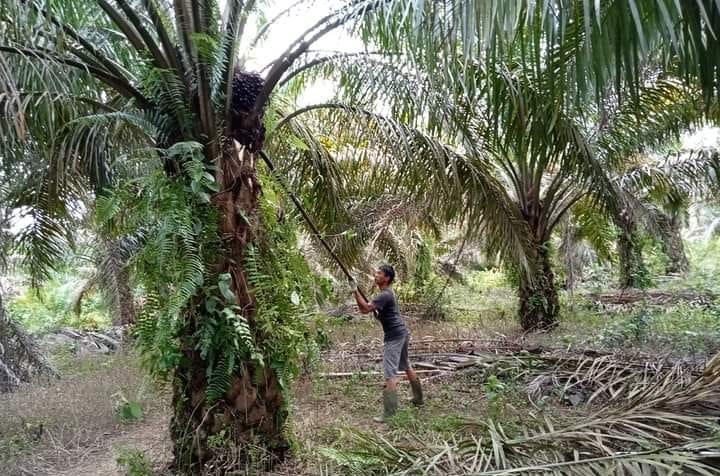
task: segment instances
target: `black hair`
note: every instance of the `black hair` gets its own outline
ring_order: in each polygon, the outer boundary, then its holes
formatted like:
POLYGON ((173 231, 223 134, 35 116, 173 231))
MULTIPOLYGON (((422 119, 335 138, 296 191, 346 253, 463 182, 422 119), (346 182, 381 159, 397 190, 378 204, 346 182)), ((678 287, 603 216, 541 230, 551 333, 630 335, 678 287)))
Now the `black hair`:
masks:
POLYGON ((389 282, 390 284, 394 282, 395 276, 395 272, 394 268, 390 265, 386 264, 379 266, 378 270, 382 271, 385 276, 389 278, 389 282))

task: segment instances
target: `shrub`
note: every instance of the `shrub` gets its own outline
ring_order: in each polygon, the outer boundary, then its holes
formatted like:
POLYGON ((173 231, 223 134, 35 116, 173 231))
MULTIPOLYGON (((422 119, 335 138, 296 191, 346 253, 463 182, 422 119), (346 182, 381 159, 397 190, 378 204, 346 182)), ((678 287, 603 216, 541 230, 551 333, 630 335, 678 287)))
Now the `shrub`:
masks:
POLYGON ((153 473, 151 465, 146 455, 142 450, 136 449, 123 449, 117 459, 117 463, 124 471, 127 476, 151 476, 153 473))

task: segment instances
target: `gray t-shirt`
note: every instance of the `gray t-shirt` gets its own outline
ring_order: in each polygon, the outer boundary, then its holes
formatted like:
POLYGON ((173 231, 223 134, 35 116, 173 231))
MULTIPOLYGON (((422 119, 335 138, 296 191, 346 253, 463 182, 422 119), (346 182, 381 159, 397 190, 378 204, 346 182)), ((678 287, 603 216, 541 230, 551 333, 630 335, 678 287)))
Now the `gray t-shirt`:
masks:
POLYGON ((400 314, 396 296, 391 288, 386 288, 371 300, 378 312, 378 318, 382 325, 384 332, 384 340, 385 342, 397 339, 406 335, 407 331, 405 324, 400 314))

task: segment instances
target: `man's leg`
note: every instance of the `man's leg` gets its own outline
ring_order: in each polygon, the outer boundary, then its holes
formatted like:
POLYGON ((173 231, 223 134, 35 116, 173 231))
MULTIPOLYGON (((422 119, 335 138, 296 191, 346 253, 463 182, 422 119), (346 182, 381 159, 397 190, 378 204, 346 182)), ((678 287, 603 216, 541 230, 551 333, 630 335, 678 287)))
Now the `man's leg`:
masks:
POLYGON ((383 422, 396 413, 398 407, 397 384, 397 373, 403 342, 402 338, 394 341, 389 341, 384 343, 383 362, 385 381, 385 386, 383 392, 383 416, 374 418, 375 422, 383 422))
POLYGON ((424 402, 422 388, 420 381, 409 361, 409 350, 408 352, 410 336, 409 333, 406 337, 400 356, 399 367, 400 370, 404 370, 406 374, 411 387, 413 396, 412 403, 417 406, 421 406, 424 402))
POLYGON ((417 375, 413 369, 409 369, 405 371, 410 384, 413 396, 412 403, 416 406, 421 406, 424 404, 424 400, 422 386, 420 380, 417 375))

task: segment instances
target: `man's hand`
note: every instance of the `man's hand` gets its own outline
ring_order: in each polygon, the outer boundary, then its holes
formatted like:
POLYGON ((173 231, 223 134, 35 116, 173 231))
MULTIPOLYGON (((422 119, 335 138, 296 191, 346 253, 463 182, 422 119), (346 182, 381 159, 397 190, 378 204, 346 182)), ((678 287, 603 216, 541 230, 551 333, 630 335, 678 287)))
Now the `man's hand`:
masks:
POLYGON ((360 292, 356 281, 352 277, 348 281, 348 287, 352 292, 356 301, 359 310, 362 314, 366 314, 375 311, 375 307, 373 303, 368 303, 364 295, 360 292))

